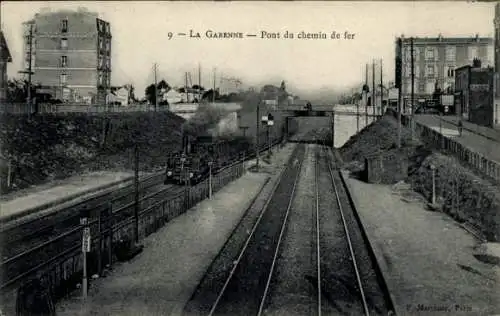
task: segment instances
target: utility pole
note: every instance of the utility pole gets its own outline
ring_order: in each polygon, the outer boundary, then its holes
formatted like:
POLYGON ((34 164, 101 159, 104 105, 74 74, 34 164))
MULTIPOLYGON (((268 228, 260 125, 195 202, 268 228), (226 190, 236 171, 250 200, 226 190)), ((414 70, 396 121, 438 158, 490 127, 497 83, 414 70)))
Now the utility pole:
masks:
POLYGON ((373 109, 372 109, 374 117, 375 117, 376 113, 376 89, 377 91, 375 84, 375 69, 376 71, 375 65, 375 61, 373 58, 372 63, 372 96, 372 105, 373 109))
POLYGON ((201 66, 199 63, 198 68, 198 88, 199 86, 198 93, 199 91, 198 96, 198 102, 201 102, 201 96, 202 98, 201 89, 201 66))
POLYGON ((216 81, 216 70, 214 67, 213 80, 213 87, 212 102, 215 103, 215 97, 216 81))
MULTIPOLYGON (((27 70, 19 71, 19 73, 26 74, 28 74, 27 91, 27 96, 26 101, 29 113, 33 113, 31 111, 31 98, 32 100, 31 92, 32 80, 32 76, 34 73, 32 70, 32 61, 33 51, 32 53, 33 45, 33 24, 30 24, 30 27, 28 37, 28 46, 29 44, 28 54, 29 58, 28 63, 28 68, 27 70)), ((35 113, 37 112, 36 110, 35 113)))
POLYGON ((134 228, 135 242, 138 243, 139 241, 139 185, 139 148, 137 142, 134 147, 134 194, 134 228))
POLYGON ((187 91, 188 87, 188 74, 189 73, 185 72, 185 88, 184 88, 186 96, 186 103, 189 103, 189 99, 188 90, 187 91))
POLYGON ((411 138, 413 141, 414 131, 414 103, 414 42, 413 37, 410 38, 411 56, 411 107, 410 109, 411 113, 410 117, 411 117, 410 121, 411 133, 411 138))
MULTIPOLYGON (((399 83, 395 83, 399 85, 398 90, 398 101, 397 116, 398 120, 397 139, 397 149, 401 148, 401 118, 402 98, 402 91, 401 93, 402 87, 402 78, 399 83)), ((395 57, 397 58, 401 58, 402 52, 402 40, 400 37, 398 40, 398 48, 399 54, 400 56, 395 57)), ((402 73, 402 68, 398 70, 402 73)), ((402 59, 400 64, 402 65, 402 59)))
MULTIPOLYGON (((365 126, 369 125, 368 124, 368 95, 369 91, 367 89, 366 94, 365 111, 365 126)), ((365 84, 367 88, 368 86, 368 64, 367 62, 365 69, 365 84)))
POLYGON ((383 84, 383 59, 380 59, 380 84, 381 98, 380 115, 381 117, 384 113, 383 108, 383 99, 384 101, 383 94, 384 94, 383 89, 384 89, 383 84))
POLYGON ((260 148, 259 144, 260 128, 260 96, 257 104, 256 119, 256 170, 258 173, 259 169, 259 162, 260 154, 259 152, 260 148))
POLYGON ((154 77, 155 95, 155 107, 154 109, 156 113, 158 106, 158 99, 157 82, 157 65, 155 62, 154 67, 154 77))

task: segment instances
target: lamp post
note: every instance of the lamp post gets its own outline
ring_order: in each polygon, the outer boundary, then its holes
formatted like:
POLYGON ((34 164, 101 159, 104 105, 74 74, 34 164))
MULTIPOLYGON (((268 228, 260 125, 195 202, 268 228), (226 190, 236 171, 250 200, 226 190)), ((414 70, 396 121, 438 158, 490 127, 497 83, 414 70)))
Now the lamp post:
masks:
POLYGON ((212 166, 213 162, 211 158, 210 159, 208 162, 209 170, 209 199, 212 199, 212 166))
POLYGON ((436 201, 436 194, 435 177, 436 167, 432 164, 431 163, 430 167, 432 174, 432 194, 431 201, 432 205, 435 205, 436 201))
MULTIPOLYGON (((181 158, 180 156, 181 168, 180 175, 183 179, 184 177, 185 193, 185 202, 186 210, 188 205, 187 196, 187 169, 184 168, 184 167, 186 160, 185 153, 182 153, 181 158)), ((182 185, 182 180, 181 183, 182 185)))

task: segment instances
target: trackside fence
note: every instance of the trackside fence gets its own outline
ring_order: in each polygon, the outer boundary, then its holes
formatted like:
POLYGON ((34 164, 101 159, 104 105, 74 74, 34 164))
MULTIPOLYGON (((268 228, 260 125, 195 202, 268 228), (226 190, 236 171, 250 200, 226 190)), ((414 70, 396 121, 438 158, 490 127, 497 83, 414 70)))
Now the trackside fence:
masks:
MULTIPOLYGON (((48 291, 53 299, 57 300, 69 294, 82 279, 83 275, 82 235, 83 226, 77 226, 52 239, 40 244, 25 252, 2 262, 0 267, 2 275, 1 296, 14 292, 24 281, 38 279, 48 291), (37 258, 38 264, 34 264, 30 258, 37 258)), ((134 215, 136 204, 132 202, 114 210, 111 205, 91 211, 89 217, 89 225, 91 236, 91 250, 87 255, 87 269, 89 278, 95 274, 100 275, 103 269, 111 267, 119 258, 118 248, 125 243, 134 241, 136 221, 134 215)), ((168 222, 183 213, 208 197, 209 193, 209 180, 207 179, 195 185, 178 186, 173 189, 169 187, 141 198, 139 203, 138 222, 139 240, 143 239, 156 231, 168 222)), ((216 192, 226 185, 242 176, 245 172, 244 161, 255 158, 255 150, 230 165, 218 171, 212 175, 212 193, 216 192)), ((282 138, 273 140, 271 145, 275 146, 283 142, 282 138)), ((264 151, 269 147, 262 145, 260 151, 264 151)))
MULTIPOLYGON (((500 182, 500 164, 487 158, 479 153, 476 152, 454 140, 441 134, 437 131, 429 127, 417 122, 414 122, 415 132, 423 141, 437 149, 448 153, 454 156, 464 163, 492 179, 500 182)), ((401 117, 402 124, 409 127, 411 118, 406 115, 402 114, 401 117)), ((387 109, 393 116, 397 118, 397 112, 392 109, 387 109)))

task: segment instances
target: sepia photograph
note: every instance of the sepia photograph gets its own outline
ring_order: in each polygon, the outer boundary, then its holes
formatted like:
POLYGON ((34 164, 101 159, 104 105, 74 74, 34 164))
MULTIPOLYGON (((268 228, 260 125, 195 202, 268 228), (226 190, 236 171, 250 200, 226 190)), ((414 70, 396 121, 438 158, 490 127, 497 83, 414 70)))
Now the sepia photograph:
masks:
POLYGON ((164 316, 500 315, 500 1, 6 1, 0 2, 0 316, 164 316))

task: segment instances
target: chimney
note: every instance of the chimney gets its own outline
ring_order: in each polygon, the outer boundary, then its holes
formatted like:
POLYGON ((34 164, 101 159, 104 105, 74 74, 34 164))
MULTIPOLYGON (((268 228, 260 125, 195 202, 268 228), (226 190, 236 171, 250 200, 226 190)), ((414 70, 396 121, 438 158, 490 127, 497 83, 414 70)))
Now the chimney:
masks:
POLYGON ((443 38, 441 33, 439 33, 438 37, 438 41, 440 41, 441 42, 443 38))

